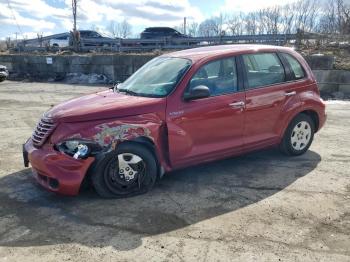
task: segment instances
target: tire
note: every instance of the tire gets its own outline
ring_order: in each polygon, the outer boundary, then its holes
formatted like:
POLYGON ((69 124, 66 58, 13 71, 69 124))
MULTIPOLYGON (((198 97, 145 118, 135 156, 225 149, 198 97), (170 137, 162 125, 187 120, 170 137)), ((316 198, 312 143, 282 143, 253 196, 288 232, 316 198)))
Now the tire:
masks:
POLYGON ((280 149, 284 154, 292 156, 296 156, 304 154, 308 150, 312 143, 314 135, 315 130, 315 126, 313 121, 310 116, 305 114, 301 113, 294 118, 290 123, 284 134, 282 141, 280 145, 280 149))
POLYGON ((92 184, 96 191, 101 197, 108 198, 115 198, 128 197, 145 193, 149 191, 154 186, 157 176, 157 163, 152 152, 140 145, 126 142, 119 145, 116 150, 105 155, 96 165, 91 176, 92 184), (134 172, 132 176, 129 175, 134 172))

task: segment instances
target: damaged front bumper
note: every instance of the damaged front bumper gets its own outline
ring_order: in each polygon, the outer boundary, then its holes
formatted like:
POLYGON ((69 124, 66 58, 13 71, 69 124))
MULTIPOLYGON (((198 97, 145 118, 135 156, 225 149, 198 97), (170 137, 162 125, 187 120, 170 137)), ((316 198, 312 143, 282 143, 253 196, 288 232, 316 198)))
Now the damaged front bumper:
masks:
POLYGON ((77 195, 79 191, 82 182, 90 166, 93 162, 95 158, 93 157, 89 157, 85 159, 76 159, 63 153, 54 150, 52 146, 48 145, 44 145, 40 148, 35 148, 30 138, 23 146, 23 153, 24 165, 28 166, 29 162, 31 164, 34 177, 40 185, 51 191, 66 195, 77 195))
POLYGON ((6 80, 6 79, 8 76, 8 72, 6 71, 1 71, 0 74, 0 81, 2 81, 6 80))

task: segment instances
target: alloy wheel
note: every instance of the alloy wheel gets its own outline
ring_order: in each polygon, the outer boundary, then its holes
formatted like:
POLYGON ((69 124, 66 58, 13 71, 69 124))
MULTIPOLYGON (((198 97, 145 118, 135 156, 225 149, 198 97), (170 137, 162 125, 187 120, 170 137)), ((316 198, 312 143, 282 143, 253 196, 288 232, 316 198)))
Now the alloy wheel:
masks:
POLYGON ((291 136, 291 144, 294 150, 300 151, 307 147, 310 141, 312 132, 310 124, 306 121, 302 121, 295 125, 295 126, 292 131, 291 136))

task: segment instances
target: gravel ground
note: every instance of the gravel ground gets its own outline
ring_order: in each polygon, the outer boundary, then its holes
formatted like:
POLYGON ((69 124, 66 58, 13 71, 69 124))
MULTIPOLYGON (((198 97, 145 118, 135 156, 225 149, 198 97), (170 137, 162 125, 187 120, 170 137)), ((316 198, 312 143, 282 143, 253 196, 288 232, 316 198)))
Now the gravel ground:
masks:
POLYGON ((53 104, 85 93, 89 93, 103 87, 76 86, 59 84, 27 83, 5 81, 0 84, 0 257, 1 261, 203 261, 350 261, 350 110, 350 102, 330 102, 327 109, 328 119, 326 125, 315 137, 314 143, 304 156, 290 158, 280 155, 278 151, 273 149, 186 169, 168 174, 159 182, 153 191, 148 194, 127 199, 111 200, 99 199, 91 189, 76 197, 63 197, 47 192, 36 185, 31 176, 31 171, 22 166, 21 145, 31 134, 32 130, 42 113, 53 104))

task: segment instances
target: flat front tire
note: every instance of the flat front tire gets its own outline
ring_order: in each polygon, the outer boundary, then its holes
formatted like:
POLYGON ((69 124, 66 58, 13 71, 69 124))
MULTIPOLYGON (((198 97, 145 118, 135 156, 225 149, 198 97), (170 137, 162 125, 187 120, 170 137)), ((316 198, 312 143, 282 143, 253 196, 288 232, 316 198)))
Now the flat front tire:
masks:
POLYGON ((97 193, 101 196, 106 198, 127 197, 148 192, 154 186, 157 176, 157 163, 152 152, 146 148, 144 146, 132 143, 123 143, 118 146, 116 150, 105 155, 105 157, 97 163, 92 175, 92 183, 97 193))
POLYGON ((296 116, 290 123, 286 130, 280 146, 281 151, 285 154, 295 156, 303 154, 309 149, 313 140, 315 130, 315 126, 313 121, 310 116, 302 113, 296 116))

